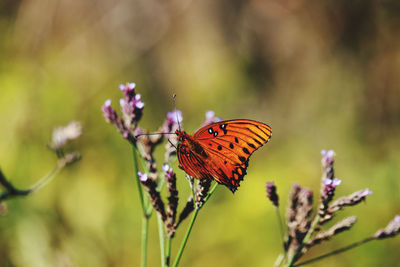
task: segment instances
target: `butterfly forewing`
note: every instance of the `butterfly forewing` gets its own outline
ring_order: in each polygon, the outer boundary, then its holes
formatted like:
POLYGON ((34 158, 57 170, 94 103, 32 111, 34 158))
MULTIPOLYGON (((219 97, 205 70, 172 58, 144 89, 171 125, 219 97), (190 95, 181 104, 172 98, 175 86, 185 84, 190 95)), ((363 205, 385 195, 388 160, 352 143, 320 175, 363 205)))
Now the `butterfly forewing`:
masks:
POLYGON ((267 125, 260 122, 249 120, 231 120, 211 124, 203 127, 194 134, 193 139, 201 145, 210 157, 203 166, 204 170, 220 183, 224 184, 234 192, 238 187, 246 172, 250 155, 269 140, 271 136, 271 128, 267 125))

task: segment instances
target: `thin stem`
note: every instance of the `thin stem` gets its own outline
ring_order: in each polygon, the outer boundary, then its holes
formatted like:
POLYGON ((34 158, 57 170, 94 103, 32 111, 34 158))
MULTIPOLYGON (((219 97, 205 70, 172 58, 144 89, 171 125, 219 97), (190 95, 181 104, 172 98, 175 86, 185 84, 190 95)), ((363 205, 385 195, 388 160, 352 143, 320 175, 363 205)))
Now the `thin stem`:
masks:
POLYGON ((132 147, 132 153, 133 157, 134 169, 137 185, 140 201, 143 215, 142 224, 141 250, 141 267, 146 267, 147 261, 147 250, 148 230, 149 220, 151 213, 151 208, 149 211, 146 207, 146 206, 141 185, 139 178, 138 171, 139 170, 138 165, 138 160, 137 155, 136 148, 133 144, 132 147))
POLYGON ((204 206, 204 205, 208 200, 214 192, 219 184, 217 183, 215 183, 210 190, 208 194, 204 199, 204 200, 203 204, 200 208, 204 206))
POLYGON ((173 267, 177 267, 181 258, 183 252, 187 242, 193 226, 196 219, 199 211, 201 209, 197 208, 196 208, 194 212, 188 228, 185 235, 180 248, 174 262, 173 267))
POLYGON ((145 267, 147 263, 147 248, 148 234, 149 218, 148 218, 145 216, 143 216, 142 219, 142 227, 141 246, 141 267, 145 267))
MULTIPOLYGON (((211 196, 215 191, 218 185, 218 183, 215 183, 211 189, 208 194, 204 199, 203 205, 200 207, 196 207, 191 219, 190 223, 183 240, 181 244, 181 246, 178 252, 174 262, 173 267, 177 267, 181 258, 187 242, 192 229, 195 221, 200 210, 205 204, 211 196)), ((195 201, 194 198, 192 200, 195 201)), ((195 206, 195 202, 194 202, 194 204, 195 206)))
POLYGON ((372 236, 365 239, 351 244, 341 248, 328 253, 311 259, 298 264, 292 266, 295 267, 300 266, 312 263, 323 259, 346 251, 361 245, 368 242, 377 239, 373 236, 372 236))
POLYGON ((0 194, 0 202, 12 197, 21 196, 26 196, 36 192, 39 190, 51 181, 61 170, 63 168, 68 164, 72 163, 74 161, 68 161, 71 159, 66 158, 62 158, 58 160, 57 164, 52 171, 41 179, 35 184, 29 188, 24 190, 18 189, 11 184, 6 178, 0 169, 0 184, 3 185, 6 190, 0 194))
POLYGON ((314 219, 311 227, 307 233, 305 237, 300 245, 297 250, 288 261, 287 265, 285 266, 289 267, 293 266, 293 265, 297 259, 301 256, 302 250, 307 243, 311 238, 311 237, 319 223, 320 219, 321 218, 319 214, 317 214, 314 219))
POLYGON ((285 241, 284 234, 283 225, 281 217, 279 210, 280 209, 276 206, 274 206, 274 208, 276 212, 278 223, 280 231, 281 239, 283 246, 284 252, 285 250, 285 241))
POLYGON ((146 206, 144 200, 142 188, 140 181, 140 179, 138 173, 138 161, 137 156, 136 147, 132 145, 132 152, 134 165, 134 169, 137 185, 140 201, 142 209, 143 215, 148 218, 149 216, 149 214, 147 212, 146 206))
POLYGON ((285 257, 286 253, 284 252, 283 252, 280 254, 279 255, 274 264, 274 267, 278 267, 281 266, 282 263, 285 257))
POLYGON ((166 253, 166 257, 165 260, 166 258, 165 266, 168 267, 170 266, 170 262, 171 250, 171 245, 172 237, 169 235, 168 234, 167 241, 166 253))
POLYGON ((161 263, 161 267, 165 266, 166 259, 165 254, 165 249, 164 232, 164 225, 162 220, 160 216, 157 216, 158 226, 159 237, 160 245, 160 251, 161 263))
POLYGON ((278 224, 280 231, 281 239, 283 248, 283 252, 279 255, 274 265, 274 267, 277 267, 281 265, 286 256, 285 239, 285 235, 284 233, 282 219, 279 211, 279 207, 274 205, 274 207, 277 217, 278 224))

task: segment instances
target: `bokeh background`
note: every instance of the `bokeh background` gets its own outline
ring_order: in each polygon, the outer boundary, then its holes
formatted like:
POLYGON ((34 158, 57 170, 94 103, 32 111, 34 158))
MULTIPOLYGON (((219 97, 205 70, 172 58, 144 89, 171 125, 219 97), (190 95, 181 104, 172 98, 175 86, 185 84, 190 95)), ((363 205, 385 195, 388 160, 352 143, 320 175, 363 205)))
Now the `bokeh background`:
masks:
MULTIPOLYGON (((365 203, 342 212, 338 218, 353 214, 359 219, 353 229, 310 251, 311 257, 363 238, 384 227, 399 212, 400 196, 400 3, 395 0, 337 0, 333 1, 281 0, 224 1, 90 0, 79 1, 57 0, 0 0, 0 166, 9 179, 20 188, 28 187, 49 171, 57 160, 47 147, 53 127, 77 120, 83 124, 85 134, 70 147, 81 152, 82 160, 64 171, 50 184, 35 195, 7 201, 8 212, 0 217, 0 266, 137 266, 140 261, 140 210, 129 145, 102 117, 101 106, 109 97, 116 108, 121 96, 118 84, 133 81, 146 104, 141 126, 154 131, 162 124, 167 112, 173 109, 172 94, 177 93, 177 106, 183 113, 185 130, 194 132, 204 119, 205 110, 213 110, 224 119, 247 118, 266 122, 273 127, 273 139, 252 157, 246 178, 235 195, 221 186, 199 216, 182 260, 182 266, 271 266, 280 252, 281 244, 274 211, 265 197, 264 182, 273 180, 278 186, 283 212, 291 184, 297 182, 314 190, 318 200, 320 180, 320 149, 336 150, 336 175, 343 180, 335 195, 344 195, 367 187, 374 192, 365 203)), ((400 242, 398 238, 371 243, 322 262, 325 266, 398 266, 400 242)), ((153 215, 149 238, 149 266, 159 266, 158 233, 153 215)), ((183 172, 178 169, 180 197, 185 200, 189 194, 183 172)), ((187 221, 178 231, 172 250, 173 257, 186 226, 187 221)), ((157 157, 163 158, 162 148, 157 157)))

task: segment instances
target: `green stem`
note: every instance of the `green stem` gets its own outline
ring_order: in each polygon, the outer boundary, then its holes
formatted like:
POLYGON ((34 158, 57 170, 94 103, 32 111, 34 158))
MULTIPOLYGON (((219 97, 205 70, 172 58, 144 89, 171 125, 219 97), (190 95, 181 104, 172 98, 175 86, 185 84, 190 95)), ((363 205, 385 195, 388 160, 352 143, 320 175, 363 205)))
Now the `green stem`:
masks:
POLYGON ((283 246, 284 252, 285 250, 285 242, 283 226, 281 216, 279 210, 280 209, 276 206, 274 206, 274 208, 276 212, 278 223, 280 231, 281 239, 283 246))
POLYGON ((165 266, 168 267, 170 266, 170 262, 171 250, 171 245, 172 237, 169 235, 167 238, 167 242, 166 255, 166 259, 165 266))
POLYGON ((284 252, 282 252, 278 257, 274 264, 274 267, 278 267, 281 266, 282 263, 285 257, 286 253, 284 252))
POLYGON ((29 188, 24 190, 18 189, 13 186, 6 178, 4 174, 3 174, 0 169, 0 184, 2 184, 6 190, 0 194, 0 201, 2 201, 6 199, 11 197, 22 196, 26 196, 36 192, 39 190, 51 181, 61 170, 63 168, 69 163, 66 158, 62 158, 58 160, 57 164, 51 172, 45 176, 35 184, 29 188))
POLYGON ((138 167, 138 161, 137 156, 136 147, 132 145, 132 151, 134 166, 134 170, 137 184, 140 201, 142 209, 143 215, 147 218, 149 217, 149 213, 148 215, 146 207, 144 200, 142 188, 140 181, 140 179, 138 173, 139 168, 138 167))
POLYGON ((218 185, 218 183, 215 183, 211 189, 208 194, 204 199, 204 203, 200 208, 205 204, 214 192, 216 189, 218 185))
POLYGON ((281 239, 283 248, 283 252, 279 255, 274 265, 274 267, 277 267, 281 265, 286 256, 285 238, 285 234, 284 233, 282 219, 279 211, 279 207, 275 206, 274 207, 277 217, 278 224, 280 231, 281 239))
MULTIPOLYGON (((195 221, 200 210, 205 204, 209 199, 211 196, 215 191, 218 185, 218 183, 215 183, 207 195, 204 199, 203 205, 200 207, 196 207, 196 208, 192 216, 190 223, 183 240, 181 244, 181 246, 178 252, 174 262, 173 267, 177 267, 181 258, 187 242, 192 229, 195 221)), ((195 200, 193 197, 194 204, 195 206, 195 200)))
POLYGON ((307 233, 305 237, 300 245, 297 250, 288 261, 287 265, 285 266, 290 267, 294 266, 293 265, 299 258, 301 256, 302 250, 307 243, 311 238, 311 237, 319 223, 321 217, 318 213, 315 217, 311 227, 307 233))
POLYGON ((376 239, 376 238, 372 236, 360 241, 356 242, 344 247, 322 255, 303 262, 292 266, 296 267, 312 263, 334 255, 344 252, 353 248, 361 245, 368 242, 376 239))
POLYGON ((194 212, 188 228, 185 235, 180 248, 174 262, 173 267, 177 267, 181 258, 183 252, 187 242, 193 226, 196 219, 199 211, 201 209, 197 208, 196 208, 194 212))
POLYGON ((142 218, 142 225, 141 250, 141 267, 145 267, 147 262, 147 248, 148 234, 149 218, 144 216, 142 218))
POLYGON ((165 254, 165 250, 164 233, 164 225, 162 220, 160 216, 157 216, 158 224, 159 239, 160 243, 160 251, 161 263, 161 267, 165 266, 166 259, 165 254))
POLYGON ((146 207, 141 184, 139 178, 138 172, 139 168, 138 165, 138 161, 136 147, 132 145, 132 153, 133 157, 134 169, 137 185, 140 200, 143 216, 142 222, 141 255, 141 267, 145 267, 147 263, 147 250, 148 230, 149 220, 151 213, 151 208, 149 211, 146 207))

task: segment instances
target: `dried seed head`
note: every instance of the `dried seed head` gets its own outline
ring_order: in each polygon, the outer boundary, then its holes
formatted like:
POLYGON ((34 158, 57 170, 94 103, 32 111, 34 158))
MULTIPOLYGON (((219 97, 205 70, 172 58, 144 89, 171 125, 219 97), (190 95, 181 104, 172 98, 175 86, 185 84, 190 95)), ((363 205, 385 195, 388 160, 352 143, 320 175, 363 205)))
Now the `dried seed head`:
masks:
POLYGON ((285 245, 288 251, 288 254, 291 255, 295 253, 302 242, 310 227, 311 223, 310 216, 311 216, 313 200, 313 195, 311 190, 305 189, 296 184, 295 183, 292 187, 290 194, 290 204, 287 213, 288 239, 285 245))
POLYGON ((344 207, 348 206, 352 206, 356 205, 365 200, 368 195, 372 194, 372 193, 367 187, 366 189, 360 190, 348 196, 339 198, 330 205, 329 206, 324 214, 321 218, 320 222, 321 224, 326 222, 333 218, 338 210, 342 210, 344 207))
POLYGON ((171 168, 166 164, 162 166, 165 173, 165 178, 167 182, 167 186, 169 194, 168 197, 167 215, 166 226, 169 235, 172 236, 174 235, 176 228, 175 229, 175 224, 177 209, 179 199, 178 196, 178 192, 176 186, 176 174, 174 173, 172 168, 171 168))
POLYGON ((59 127, 55 128, 52 135, 52 139, 50 147, 54 150, 59 150, 63 148, 69 141, 76 139, 82 134, 82 127, 80 123, 75 121, 73 121, 64 127, 59 127))
POLYGON ((354 216, 352 216, 344 219, 333 226, 328 230, 323 232, 318 233, 318 234, 307 243, 307 248, 309 248, 314 245, 318 244, 324 241, 328 240, 333 236, 351 228, 355 223, 358 219, 354 216))
POLYGON ((332 150, 322 150, 321 153, 322 157, 321 162, 323 175, 322 173, 321 193, 321 197, 320 202, 321 202, 318 213, 322 217, 324 217, 327 211, 328 205, 332 201, 334 194, 336 186, 340 185, 341 181, 337 178, 334 178, 334 168, 333 168, 335 152, 332 150))
POLYGON ((161 198, 160 194, 157 190, 157 183, 152 179, 150 179, 148 175, 140 172, 138 172, 139 180, 142 184, 149 195, 151 200, 152 205, 154 208, 159 214, 161 218, 165 223, 166 219, 166 215, 165 210, 164 203, 161 198))
POLYGON ((389 223, 385 229, 378 230, 376 234, 374 236, 375 238, 382 239, 390 237, 393 237, 400 233, 400 216, 398 215, 396 215, 394 219, 389 223))
POLYGON ((210 188, 212 180, 207 178, 205 178, 199 180, 197 185, 195 189, 195 196, 196 204, 196 208, 201 208, 201 207, 204 203, 206 197, 210 188))
POLYGON ((274 183, 275 182, 267 182, 266 185, 266 193, 268 198, 272 203, 274 206, 278 207, 279 205, 279 198, 277 194, 276 189, 277 189, 274 183))
POLYGON ((191 195, 188 199, 185 205, 185 206, 179 216, 179 218, 175 226, 175 229, 177 229, 177 228, 183 220, 187 218, 194 209, 194 207, 193 196, 191 195))

